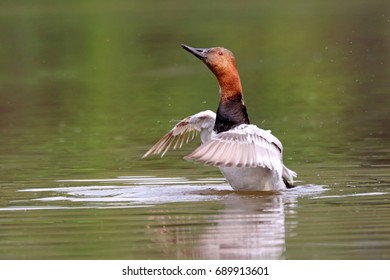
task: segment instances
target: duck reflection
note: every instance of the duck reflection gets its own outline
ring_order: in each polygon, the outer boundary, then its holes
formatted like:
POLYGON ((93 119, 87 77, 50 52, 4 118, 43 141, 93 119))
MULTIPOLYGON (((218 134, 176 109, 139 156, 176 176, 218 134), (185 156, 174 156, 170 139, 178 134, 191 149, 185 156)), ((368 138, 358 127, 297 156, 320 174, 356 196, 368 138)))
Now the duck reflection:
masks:
POLYGON ((152 240, 160 244, 165 255, 169 258, 210 259, 283 259, 285 248, 286 227, 285 222, 285 205, 287 201, 291 204, 293 197, 287 197, 281 194, 243 194, 231 192, 223 201, 215 202, 213 206, 215 210, 205 214, 201 209, 201 205, 193 205, 194 213, 189 213, 173 215, 163 211, 158 215, 151 217, 156 223, 147 230, 152 236, 152 240))

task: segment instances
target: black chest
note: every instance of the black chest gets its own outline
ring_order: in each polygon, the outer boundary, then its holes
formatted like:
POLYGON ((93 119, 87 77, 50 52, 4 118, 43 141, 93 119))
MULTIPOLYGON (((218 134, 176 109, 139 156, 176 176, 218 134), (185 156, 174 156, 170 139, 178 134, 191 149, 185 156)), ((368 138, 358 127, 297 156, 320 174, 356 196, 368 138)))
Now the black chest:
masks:
POLYGON ((241 124, 250 124, 248 117, 247 111, 245 105, 239 100, 231 100, 233 101, 228 101, 220 104, 217 111, 215 124, 213 129, 216 133, 220 133, 231 129, 241 124))

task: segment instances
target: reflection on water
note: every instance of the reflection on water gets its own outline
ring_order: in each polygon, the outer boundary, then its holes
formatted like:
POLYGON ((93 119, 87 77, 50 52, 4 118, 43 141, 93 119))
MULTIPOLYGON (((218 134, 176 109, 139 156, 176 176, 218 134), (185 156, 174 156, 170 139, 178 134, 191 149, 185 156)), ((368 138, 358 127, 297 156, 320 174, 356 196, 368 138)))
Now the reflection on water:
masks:
POLYGON ((213 224, 209 226, 199 236, 196 251, 196 258, 207 259, 282 259, 285 248, 285 235, 286 227, 284 213, 284 197, 280 195, 266 195, 262 197, 248 198, 236 195, 223 204, 224 209, 222 210, 209 221, 213 224))
POLYGON ((207 222, 200 233, 198 229, 189 227, 185 230, 178 231, 176 227, 172 227, 176 222, 174 216, 153 216, 165 230, 150 233, 156 235, 154 241, 166 244, 169 239, 174 245, 175 255, 179 258, 212 259, 281 259, 285 250, 285 235, 286 229, 284 210, 284 200, 286 198, 281 195, 272 195, 258 196, 253 198, 239 195, 234 195, 222 203, 222 208, 217 214, 209 216, 207 222), (192 236, 192 241, 193 247, 188 248, 188 235, 192 236))
POLYGON ((286 232, 293 230, 295 222, 291 222, 286 225, 284 214, 294 212, 298 197, 312 196, 325 192, 325 187, 310 185, 300 186, 295 189, 279 193, 233 192, 224 179, 212 178, 191 181, 184 178, 164 178, 135 176, 112 179, 103 179, 61 180, 60 183, 83 184, 95 183, 104 185, 75 186, 47 188, 22 189, 23 193, 33 193, 39 196, 28 200, 13 201, 17 206, 0 209, 0 211, 37 210, 91 209, 110 209, 140 207, 152 207, 147 217, 148 223, 146 234, 150 241, 161 247, 161 253, 169 258, 202 259, 284 259, 286 232), (213 211, 202 213, 194 209, 195 218, 187 213, 172 213, 175 207, 168 204, 187 203, 199 203, 212 201, 218 207, 213 211), (153 207, 160 204, 164 206, 165 210, 153 207), (106 185, 115 183, 120 185, 106 185))
POLYGON ((163 178, 148 176, 127 176, 110 179, 76 179, 53 182, 54 187, 20 189, 16 199, 9 202, 9 206, 0 208, 0 215, 3 226, 2 252, 4 257, 18 258, 19 251, 23 251, 23 258, 109 258, 118 259, 122 258, 137 259, 141 258, 168 259, 239 259, 362 258, 390 258, 386 245, 390 245, 387 234, 389 227, 387 220, 390 216, 386 202, 390 197, 390 188, 376 188, 370 191, 363 187, 333 188, 314 185, 304 185, 279 193, 234 192, 222 178, 191 179, 177 177, 163 178), (15 244, 29 244, 31 237, 40 249, 39 253, 32 251, 26 252, 15 244), (96 250, 105 254, 98 257, 96 250))

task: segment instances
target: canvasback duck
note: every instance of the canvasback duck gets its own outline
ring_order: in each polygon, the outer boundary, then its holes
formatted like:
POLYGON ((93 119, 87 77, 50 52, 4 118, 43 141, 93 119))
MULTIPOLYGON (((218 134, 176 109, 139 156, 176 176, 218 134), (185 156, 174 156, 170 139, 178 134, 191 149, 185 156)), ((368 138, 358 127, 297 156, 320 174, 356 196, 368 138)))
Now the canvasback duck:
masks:
POLYGON ((217 78, 219 86, 220 100, 217 113, 207 110, 185 118, 179 122, 163 137, 145 153, 144 158, 152 154, 161 154, 161 158, 170 148, 175 149, 194 138, 195 133, 199 132, 202 144, 184 159, 218 167, 233 189, 239 191, 273 191, 284 190, 293 186, 293 177, 296 177, 296 173, 286 167, 283 163, 282 155, 283 149, 282 144, 276 137, 272 135, 270 130, 264 130, 249 122, 247 111, 244 103, 241 83, 233 53, 227 49, 221 47, 207 48, 195 48, 183 45, 184 49, 191 53, 207 65, 217 78))

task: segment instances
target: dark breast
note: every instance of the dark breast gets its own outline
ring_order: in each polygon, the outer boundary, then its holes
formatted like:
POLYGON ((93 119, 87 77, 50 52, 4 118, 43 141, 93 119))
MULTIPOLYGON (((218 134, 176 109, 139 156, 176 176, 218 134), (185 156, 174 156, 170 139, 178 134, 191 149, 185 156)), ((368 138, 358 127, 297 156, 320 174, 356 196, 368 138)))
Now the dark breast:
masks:
POLYGON ((217 111, 215 124, 213 129, 216 133, 220 133, 231 129, 241 124, 250 124, 248 117, 247 111, 245 106, 240 99, 238 100, 230 100, 219 104, 218 110, 217 111))

